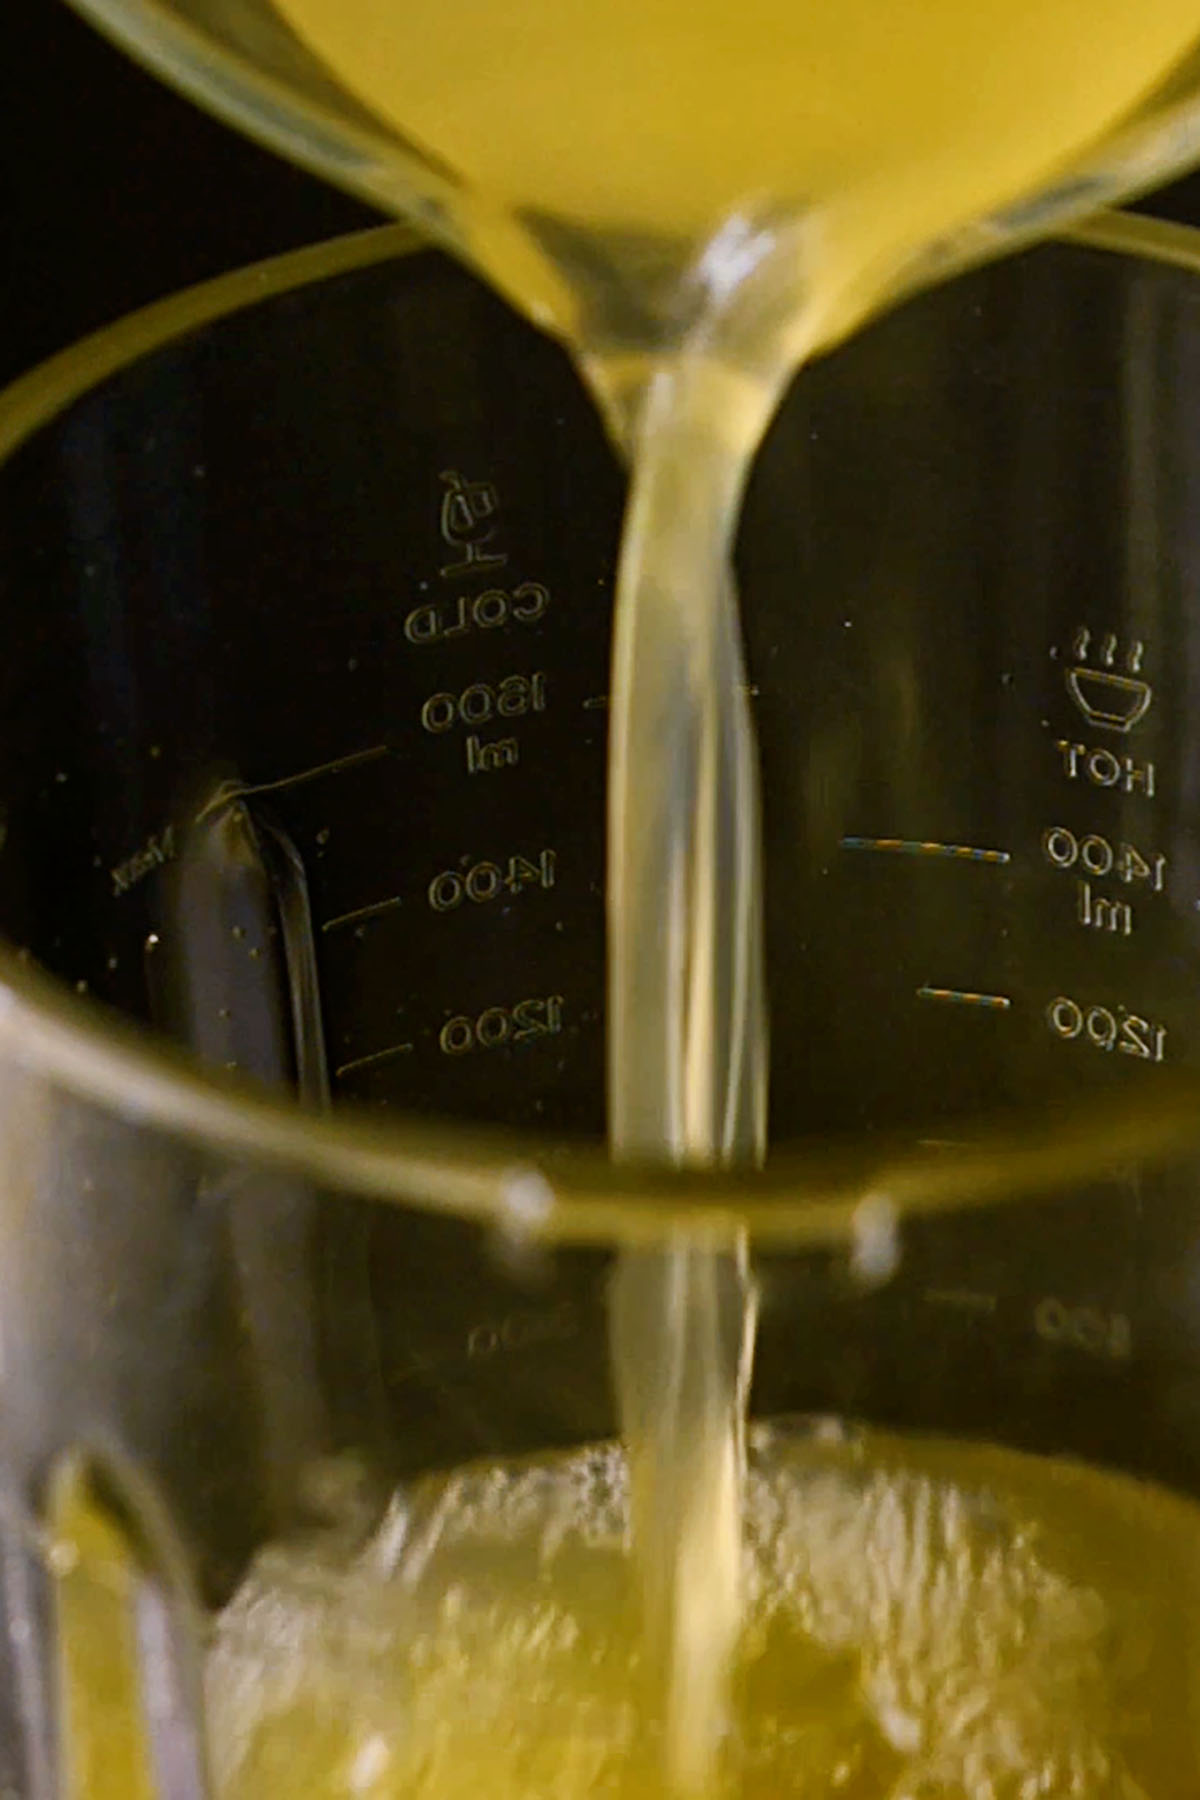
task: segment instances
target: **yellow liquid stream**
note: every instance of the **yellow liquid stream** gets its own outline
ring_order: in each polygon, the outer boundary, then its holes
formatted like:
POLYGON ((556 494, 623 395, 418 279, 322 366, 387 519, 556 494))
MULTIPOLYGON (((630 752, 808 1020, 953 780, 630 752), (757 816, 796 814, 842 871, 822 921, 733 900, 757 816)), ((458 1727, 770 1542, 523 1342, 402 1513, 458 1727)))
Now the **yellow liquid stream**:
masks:
MULTIPOLYGON (((853 1434, 832 1425, 754 1429, 746 1498, 746 1609, 733 1670, 731 1713, 707 1800, 1194 1800, 1200 1781, 1200 1509, 1159 1489, 1077 1465, 966 1443, 853 1434)), ((206 1677, 223 1800, 662 1800, 661 1721, 642 1681, 640 1611, 626 1548, 626 1470, 620 1451, 604 1445, 556 1458, 467 1468, 398 1503, 375 1541, 352 1560, 318 1548, 268 1551, 219 1622, 206 1677)))

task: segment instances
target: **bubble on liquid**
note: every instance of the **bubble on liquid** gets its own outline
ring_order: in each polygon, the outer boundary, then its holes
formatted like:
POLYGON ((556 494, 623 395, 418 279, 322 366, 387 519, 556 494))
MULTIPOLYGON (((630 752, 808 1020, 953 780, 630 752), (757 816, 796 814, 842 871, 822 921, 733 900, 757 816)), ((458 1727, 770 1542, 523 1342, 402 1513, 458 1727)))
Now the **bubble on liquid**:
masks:
POLYGON ((355 1755, 350 1771, 350 1787, 355 1794, 367 1794, 387 1769, 392 1760, 392 1753, 384 1737, 379 1733, 366 1739, 355 1755))
POLYGON ((63 1578, 73 1573, 79 1565, 80 1557, 78 1546, 72 1541, 64 1538, 56 1538, 50 1542, 46 1549, 46 1562, 51 1574, 57 1578, 63 1578))
POLYGON ((381 1578, 389 1578, 396 1573, 409 1538, 413 1520, 408 1497, 403 1489, 398 1489, 391 1498, 369 1552, 369 1557, 381 1578))
POLYGON ((920 1749, 923 1736, 921 1721, 911 1713, 885 1703, 880 1709, 878 1722, 889 1743, 901 1754, 912 1755, 920 1749))

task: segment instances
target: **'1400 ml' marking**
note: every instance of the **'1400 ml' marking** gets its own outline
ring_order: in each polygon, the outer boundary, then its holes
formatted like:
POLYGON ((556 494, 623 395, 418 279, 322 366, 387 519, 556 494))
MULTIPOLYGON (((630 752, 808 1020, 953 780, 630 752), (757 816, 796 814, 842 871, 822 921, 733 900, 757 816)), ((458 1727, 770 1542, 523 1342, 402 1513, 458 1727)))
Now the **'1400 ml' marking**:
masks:
POLYGON ((1094 895, 1090 881, 1078 881, 1077 886, 1077 902, 1076 915, 1080 925, 1098 932, 1130 937, 1134 929, 1134 916, 1132 906, 1127 902, 1100 895, 1094 895))

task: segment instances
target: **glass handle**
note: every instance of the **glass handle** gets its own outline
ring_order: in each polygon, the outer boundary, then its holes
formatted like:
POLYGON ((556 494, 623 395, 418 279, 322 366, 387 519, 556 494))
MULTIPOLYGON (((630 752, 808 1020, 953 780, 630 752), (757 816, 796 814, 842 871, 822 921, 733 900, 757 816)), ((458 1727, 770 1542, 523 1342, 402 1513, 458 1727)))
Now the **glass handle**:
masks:
POLYGON ((202 1714, 198 1611, 180 1551, 147 1485, 105 1456, 73 1449, 62 1457, 51 1474, 45 1518, 52 1589, 59 1796, 66 1800, 203 1800, 211 1793, 202 1714))

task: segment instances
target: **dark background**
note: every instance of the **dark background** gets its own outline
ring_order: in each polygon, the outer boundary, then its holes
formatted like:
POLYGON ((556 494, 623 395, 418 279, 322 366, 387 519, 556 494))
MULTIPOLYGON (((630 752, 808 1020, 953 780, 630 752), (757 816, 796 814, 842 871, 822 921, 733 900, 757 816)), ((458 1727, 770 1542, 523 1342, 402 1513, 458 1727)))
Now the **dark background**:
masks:
MULTIPOLYGON (((0 383, 90 330, 166 293, 244 263, 375 222, 378 215, 273 157, 211 120, 138 69, 71 14, 61 0, 0 0, 0 383)), ((1200 176, 1142 202, 1158 215, 1200 224, 1200 176)))
POLYGON ((181 287, 272 254, 378 222, 379 215, 290 166, 214 121, 141 70, 56 0, 0 0, 0 383, 101 324, 181 287))

